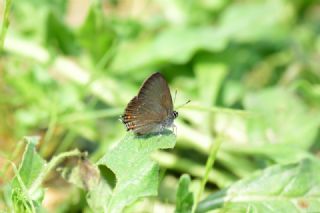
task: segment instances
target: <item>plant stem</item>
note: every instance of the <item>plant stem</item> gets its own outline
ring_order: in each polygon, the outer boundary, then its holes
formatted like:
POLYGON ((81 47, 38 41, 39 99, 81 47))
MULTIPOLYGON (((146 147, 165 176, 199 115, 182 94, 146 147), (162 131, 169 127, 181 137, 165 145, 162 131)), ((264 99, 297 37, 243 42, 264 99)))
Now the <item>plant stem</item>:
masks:
MULTIPOLYGON (((195 177, 201 178, 202 177, 206 174, 206 168, 202 165, 190 160, 182 158, 167 152, 162 151, 158 151, 152 154, 152 159, 153 159, 158 162, 161 166, 162 167, 170 169, 181 172, 185 172, 195 177)), ((222 188, 230 184, 235 181, 234 177, 218 170, 214 171, 209 171, 208 177, 207 181, 211 183, 215 184, 222 188)))
POLYGON ((60 124, 71 124, 77 122, 85 121, 93 119, 98 119, 102 118, 115 117, 122 113, 123 112, 123 108, 119 108, 121 107, 117 108, 111 108, 107 109, 90 111, 84 112, 76 112, 65 116, 60 118, 58 122, 60 124))
POLYGON ((0 52, 2 52, 4 48, 4 42, 6 33, 9 26, 9 15, 12 1, 10 0, 5 0, 4 3, 4 10, 2 18, 3 22, 2 20, 0 35, 0 52))
MULTIPOLYGON (((14 163, 10 161, 10 163, 12 167, 18 182, 19 182, 20 185, 22 189, 24 194, 27 195, 28 195, 28 191, 27 188, 24 183, 23 180, 22 180, 18 170, 14 163)), ((26 198, 28 202, 28 204, 27 203, 26 204, 24 200, 22 200, 22 201, 24 205, 27 209, 26 208, 26 212, 29 212, 36 213, 34 205, 32 201, 29 197, 30 196, 26 196, 26 198), (27 205, 30 204, 31 208, 32 209, 29 209, 29 205, 27 205)))
POLYGON ((37 178, 33 183, 29 190, 29 194, 33 194, 35 191, 41 184, 49 172, 55 167, 63 160, 66 158, 77 156, 81 156, 82 154, 78 149, 62 153, 52 158, 52 160, 46 165, 45 169, 41 172, 37 178))
POLYGON ((196 197, 194 205, 192 209, 192 213, 195 213, 196 210, 202 194, 204 190, 206 183, 208 180, 211 169, 212 170, 217 153, 222 142, 222 138, 218 136, 216 140, 214 142, 211 147, 210 154, 207 161, 206 166, 205 174, 203 178, 202 179, 200 188, 196 197))
POLYGON ((213 113, 222 113, 234 115, 246 117, 259 116, 257 113, 252 112, 244 110, 238 109, 233 109, 221 107, 209 107, 198 105, 193 104, 189 104, 184 107, 185 110, 192 110, 205 111, 213 113))
POLYGON ((24 143, 21 141, 19 141, 16 145, 13 151, 13 152, 10 153, 7 159, 8 160, 4 165, 1 171, 0 170, 0 174, 3 178, 3 181, 5 181, 8 177, 7 173, 8 175, 9 164, 10 166, 11 161, 14 161, 18 156, 18 155, 20 152, 22 148, 25 143, 24 143))
POLYGON ((45 153, 47 146, 47 145, 50 141, 54 133, 54 129, 55 130, 58 118, 57 115, 57 111, 55 101, 54 104, 52 106, 50 118, 50 120, 49 124, 48 129, 44 137, 44 141, 40 149, 40 153, 44 156, 49 153, 45 153))

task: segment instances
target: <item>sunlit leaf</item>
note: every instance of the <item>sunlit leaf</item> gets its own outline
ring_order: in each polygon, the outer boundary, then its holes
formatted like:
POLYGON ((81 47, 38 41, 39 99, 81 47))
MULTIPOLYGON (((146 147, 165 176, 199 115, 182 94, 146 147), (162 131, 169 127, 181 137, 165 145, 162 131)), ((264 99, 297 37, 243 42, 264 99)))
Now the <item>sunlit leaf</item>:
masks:
POLYGON ((199 204, 197 212, 206 212, 215 209, 219 209, 223 212, 229 213, 234 212, 242 213, 249 212, 265 213, 274 212, 317 212, 320 207, 320 174, 319 176, 320 163, 318 159, 308 160, 304 160, 299 163, 284 165, 277 165, 266 169, 260 173, 253 176, 237 182, 226 189, 209 196, 199 204))
MULTIPOLYGON (((104 190, 102 185, 89 192, 89 203, 95 202, 95 208, 103 209, 106 212, 111 213, 122 212, 123 208, 137 200, 139 198, 147 196, 157 195, 159 180, 159 166, 151 160, 149 155, 154 151, 158 149, 163 149, 172 148, 175 144, 175 137, 171 132, 167 131, 163 133, 151 136, 136 136, 132 133, 130 133, 115 147, 104 155, 98 162, 99 167, 104 166, 106 167, 114 173, 116 180, 114 187, 111 192, 109 186, 105 191, 111 193, 104 193, 104 197, 98 192, 104 190)), ((103 185, 105 180, 109 183, 111 182, 108 176, 113 175, 109 172, 100 183, 103 185)))

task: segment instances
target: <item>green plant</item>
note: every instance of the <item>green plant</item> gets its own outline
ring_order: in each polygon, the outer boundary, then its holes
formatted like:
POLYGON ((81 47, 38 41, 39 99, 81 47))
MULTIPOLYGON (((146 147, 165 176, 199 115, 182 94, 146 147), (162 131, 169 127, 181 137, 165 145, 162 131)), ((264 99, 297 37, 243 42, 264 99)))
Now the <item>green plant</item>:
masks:
POLYGON ((8 0, 0 3, 1 24, 0 41, 1 54, 0 61, 0 211, 59 212, 98 212, 118 211, 140 213, 142 209, 147 213, 160 212, 269 212, 309 212, 317 209, 319 204, 318 170, 320 110, 320 79, 318 61, 320 51, 318 1, 259 0, 233 1, 199 0, 137 1, 116 0, 87 2, 52 0, 8 0), (172 92, 177 91, 175 107, 191 99, 190 104, 174 108, 180 113, 175 122, 177 129, 176 137, 170 133, 139 138, 129 134, 118 120, 126 105, 137 92, 144 78, 159 70, 167 80, 172 92), (39 139, 29 138, 19 141, 27 135, 37 135, 39 139))

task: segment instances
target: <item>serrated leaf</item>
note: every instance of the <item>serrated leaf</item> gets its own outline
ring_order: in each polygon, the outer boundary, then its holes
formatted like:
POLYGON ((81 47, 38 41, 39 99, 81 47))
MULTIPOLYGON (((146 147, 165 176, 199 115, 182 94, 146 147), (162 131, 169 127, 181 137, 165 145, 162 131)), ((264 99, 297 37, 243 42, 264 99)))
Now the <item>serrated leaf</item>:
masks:
POLYGON ((191 180, 189 175, 183 174, 180 179, 176 196, 176 206, 175 213, 190 213, 192 209, 194 199, 193 198, 193 194, 190 190, 189 192, 189 187, 191 180))
POLYGON ((317 212, 320 208, 320 177, 319 173, 320 169, 320 163, 318 159, 305 159, 298 163, 285 165, 277 165, 266 169, 261 173, 237 182, 226 189, 209 196, 199 204, 197 211, 200 213, 215 209, 219 209, 223 212, 236 212, 240 213, 245 212, 270 213, 275 212, 317 212))
POLYGON ((175 135, 168 131, 160 134, 149 136, 143 136, 139 137, 129 132, 126 137, 113 149, 106 153, 97 163, 100 166, 105 166, 115 174, 116 180, 116 185, 112 192, 105 196, 101 196, 101 194, 97 193, 97 190, 103 190, 103 188, 99 187, 89 192, 90 200, 95 202, 99 209, 103 208, 105 212, 111 213, 122 212, 123 208, 142 197, 147 196, 157 195, 157 191, 159 182, 159 166, 151 160, 149 155, 154 151, 158 149, 162 149, 173 148, 175 144, 175 135))

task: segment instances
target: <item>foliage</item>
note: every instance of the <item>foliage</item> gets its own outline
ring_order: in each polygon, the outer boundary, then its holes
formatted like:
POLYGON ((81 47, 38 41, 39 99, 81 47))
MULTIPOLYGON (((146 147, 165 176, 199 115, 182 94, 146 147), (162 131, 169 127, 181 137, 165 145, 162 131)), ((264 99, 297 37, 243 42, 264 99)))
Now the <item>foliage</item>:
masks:
POLYGON ((189 186, 191 181, 190 176, 189 176, 185 174, 180 177, 180 178, 176 196, 176 207, 175 212, 178 213, 190 213, 192 209, 193 203, 193 193, 189 191, 189 186))
POLYGON ((114 211, 135 212, 172 212, 205 211, 209 210, 228 212, 302 212, 315 210, 319 204, 319 171, 320 77, 319 61, 320 47, 319 2, 314 0, 305 1, 271 0, 224 1, 208 0, 137 1, 117 0, 84 2, 56 0, 5 0, 0 6, 0 55, 0 211, 14 210, 21 212, 109 212, 114 211), (175 121, 177 128, 177 139, 170 132, 141 138, 127 133, 118 119, 128 102, 137 92, 143 80, 156 71, 160 71, 168 81, 179 117, 175 121), (179 107, 188 100, 192 100, 189 104, 179 107), (61 176, 55 172, 58 166, 61 176), (37 135, 39 139, 32 137, 26 135, 37 135))
POLYGON ((113 149, 105 154, 97 163, 100 166, 105 166, 113 172, 116 178, 115 185, 112 190, 108 189, 104 190, 101 186, 95 187, 89 193, 90 198, 87 202, 98 204, 106 212, 122 212, 123 208, 137 200, 138 198, 146 196, 153 196, 157 195, 157 192, 159 180, 159 166, 149 158, 150 153, 158 149, 173 148, 175 141, 175 137, 171 132, 166 132, 161 135, 149 136, 140 138, 131 133, 126 137, 113 149), (103 190, 110 193, 103 198, 99 192, 103 190))
POLYGON ((16 174, 10 185, 11 191, 11 202, 13 206, 14 212, 39 212, 41 209, 41 204, 44 195, 44 191, 41 185, 45 178, 52 169, 61 161, 65 158, 68 157, 80 155, 80 154, 77 150, 68 152, 62 153, 56 156, 48 163, 36 152, 35 147, 39 140, 39 138, 35 137, 26 137, 25 139, 27 144, 18 170, 16 170, 14 164, 13 167, 16 174))
POLYGON ((318 189, 320 185, 320 179, 318 174, 317 174, 320 168, 319 160, 304 160, 298 163, 285 165, 276 165, 264 170, 261 174, 257 174, 235 183, 226 189, 210 195, 199 204, 198 212, 206 212, 211 209, 221 208, 222 211, 227 212, 283 212, 287 211, 294 212, 316 212, 320 207, 320 198, 318 189))

